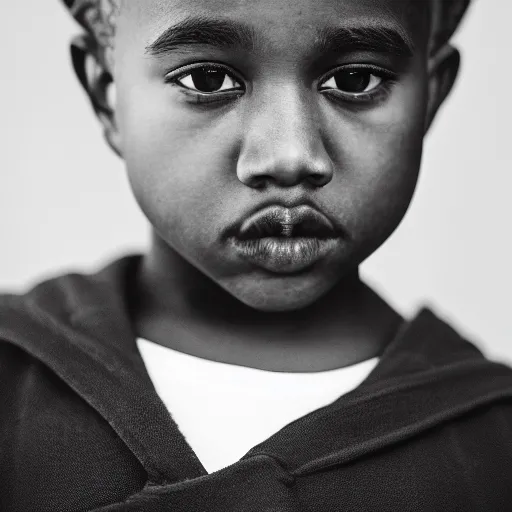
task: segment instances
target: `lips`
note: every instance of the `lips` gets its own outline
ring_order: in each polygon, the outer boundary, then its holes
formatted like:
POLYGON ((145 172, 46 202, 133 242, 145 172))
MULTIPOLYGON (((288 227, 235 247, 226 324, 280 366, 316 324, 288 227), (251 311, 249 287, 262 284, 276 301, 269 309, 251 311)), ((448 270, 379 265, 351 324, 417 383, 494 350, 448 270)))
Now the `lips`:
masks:
POLYGON ((272 205, 260 210, 241 223, 240 228, 232 230, 228 244, 236 255, 243 260, 274 274, 282 274, 295 275, 308 272, 315 267, 317 263, 330 257, 340 250, 344 242, 342 234, 335 229, 332 222, 322 213, 309 205, 303 205, 290 208, 280 205, 272 205))
POLYGON ((337 236, 333 225, 327 217, 319 211, 308 205, 302 205, 290 208, 279 205, 272 205, 261 210, 256 213, 243 222, 236 234, 237 238, 242 241, 270 237, 281 237, 285 238, 300 237, 307 237, 323 239, 332 238, 337 236))

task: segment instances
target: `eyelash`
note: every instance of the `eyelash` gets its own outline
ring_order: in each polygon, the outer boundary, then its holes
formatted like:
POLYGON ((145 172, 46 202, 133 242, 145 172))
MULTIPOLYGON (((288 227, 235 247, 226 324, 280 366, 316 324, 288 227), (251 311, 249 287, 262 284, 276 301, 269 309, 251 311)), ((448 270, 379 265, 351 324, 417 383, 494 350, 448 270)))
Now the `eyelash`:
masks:
POLYGON ((189 88, 178 82, 192 73, 193 71, 203 69, 214 69, 224 71, 237 82, 243 83, 243 79, 226 66, 221 64, 209 62, 202 64, 191 64, 169 73, 165 76, 165 82, 180 88, 182 92, 195 100, 197 104, 224 102, 241 96, 246 91, 242 84, 242 89, 232 89, 224 92, 204 93, 189 88))
MULTIPOLYGON (((191 64, 169 73, 165 76, 165 82, 180 88, 183 93, 194 99, 195 103, 202 104, 225 102, 242 96, 245 91, 243 84, 243 79, 226 66, 218 63, 209 62, 201 64, 191 64), (194 90, 180 83, 180 80, 184 79, 194 71, 201 69, 215 69, 223 71, 235 81, 242 84, 240 88, 217 92, 206 93, 194 90)), ((350 93, 344 92, 339 89, 325 89, 320 91, 338 102, 362 104, 376 103, 384 99, 390 91, 392 86, 397 80, 397 74, 378 66, 363 64, 354 64, 352 65, 344 65, 332 70, 320 80, 319 85, 327 82, 341 71, 358 71, 364 73, 368 73, 381 79, 381 83, 368 92, 356 93, 350 93)))
POLYGON ((370 74, 381 79, 381 83, 371 90, 367 92, 355 93, 350 93, 344 92, 338 89, 325 89, 323 93, 328 95, 337 101, 365 104, 376 103, 386 98, 392 87, 396 82, 398 78, 397 74, 386 69, 377 66, 364 64, 355 64, 351 65, 343 65, 331 71, 324 77, 319 82, 324 83, 328 81, 341 71, 357 71, 370 74))

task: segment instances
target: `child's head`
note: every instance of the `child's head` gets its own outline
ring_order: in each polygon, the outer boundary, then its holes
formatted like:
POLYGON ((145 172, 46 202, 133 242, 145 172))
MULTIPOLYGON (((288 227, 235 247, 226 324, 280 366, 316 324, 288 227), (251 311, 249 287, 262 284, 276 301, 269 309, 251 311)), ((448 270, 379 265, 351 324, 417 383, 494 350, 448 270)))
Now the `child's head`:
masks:
POLYGON ((411 200, 419 171, 424 133, 455 82, 460 55, 448 42, 468 4, 463 0, 65 0, 77 19, 95 36, 74 49, 75 66, 103 124, 109 143, 124 158, 134 195, 157 234, 159 255, 174 251, 248 306, 267 311, 289 310, 307 306, 333 288, 391 235, 402 219, 411 200), (316 233, 331 240, 272 242, 237 242, 236 236, 248 216, 270 205, 282 205, 257 217, 247 236, 261 236, 262 230, 280 228, 283 235, 307 235, 315 220, 333 233, 316 233), (80 56, 95 55, 91 66, 80 56), (110 82, 115 85, 116 96, 107 93, 110 82))

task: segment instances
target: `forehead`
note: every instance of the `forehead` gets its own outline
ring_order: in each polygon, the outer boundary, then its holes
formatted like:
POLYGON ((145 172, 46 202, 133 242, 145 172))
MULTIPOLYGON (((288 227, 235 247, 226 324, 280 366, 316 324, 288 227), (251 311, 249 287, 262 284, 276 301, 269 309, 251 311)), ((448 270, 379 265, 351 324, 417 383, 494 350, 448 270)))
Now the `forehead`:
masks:
POLYGON ((185 19, 193 17, 205 17, 236 22, 249 26, 261 40, 273 40, 278 44, 292 44, 294 40, 304 41, 315 38, 319 31, 328 26, 350 27, 361 25, 382 26, 392 28, 421 47, 428 37, 430 0, 139 0, 131 2, 123 1, 119 18, 118 29, 118 39, 129 38, 132 44, 135 38, 141 45, 146 46, 156 39, 163 31, 185 19))

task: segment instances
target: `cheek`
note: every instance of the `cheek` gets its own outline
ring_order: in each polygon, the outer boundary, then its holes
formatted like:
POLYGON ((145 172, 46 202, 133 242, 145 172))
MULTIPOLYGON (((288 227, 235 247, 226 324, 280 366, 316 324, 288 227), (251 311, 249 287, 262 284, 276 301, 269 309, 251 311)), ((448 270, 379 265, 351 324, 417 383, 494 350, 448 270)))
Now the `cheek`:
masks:
POLYGON ((363 113, 359 113, 349 122, 344 124, 344 140, 338 143, 336 153, 339 168, 343 169, 336 178, 341 197, 346 198, 340 206, 345 212, 349 212, 346 218, 347 227, 362 252, 367 253, 374 251, 396 228, 406 212, 414 192, 418 177, 422 154, 426 100, 426 89, 417 84, 406 83, 401 85, 382 107, 363 113))
POLYGON ((413 196, 418 177, 422 151, 422 136, 412 137, 410 132, 405 134, 401 130, 395 131, 388 131, 375 142, 377 149, 373 151, 366 151, 361 163, 364 167, 355 182, 356 190, 353 196, 357 203, 358 216, 354 220, 354 232, 358 234, 361 240, 372 240, 372 250, 381 244, 396 228, 405 214, 413 196))
POLYGON ((204 222, 205 217, 210 220, 226 200, 226 191, 236 177, 236 121, 229 111, 224 116, 210 115, 201 110, 191 111, 170 98, 165 88, 160 87, 154 91, 144 91, 144 98, 140 97, 136 89, 132 89, 120 101, 119 123, 123 141, 123 154, 133 192, 141 208, 158 233, 176 248, 190 246, 193 240, 209 241, 215 238, 216 233, 209 224, 204 222))

